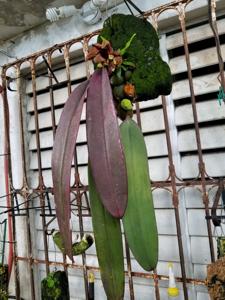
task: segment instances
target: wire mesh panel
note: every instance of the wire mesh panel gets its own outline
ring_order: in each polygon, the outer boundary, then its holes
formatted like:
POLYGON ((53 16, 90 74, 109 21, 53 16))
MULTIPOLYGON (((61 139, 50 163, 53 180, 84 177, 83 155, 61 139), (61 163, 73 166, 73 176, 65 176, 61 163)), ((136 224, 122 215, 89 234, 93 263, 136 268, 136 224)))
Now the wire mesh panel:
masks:
MULTIPOLYGON (((138 265, 129 249, 124 237, 124 261, 126 268, 126 282, 125 299, 167 299, 168 273, 168 262, 172 260, 180 291, 180 299, 200 299, 203 290, 203 297, 207 297, 205 289, 200 288, 205 285, 206 265, 216 259, 215 246, 210 217, 210 208, 219 183, 218 177, 224 177, 225 169, 220 163, 224 158, 225 139, 223 134, 225 115, 214 99, 219 89, 218 73, 218 60, 213 32, 207 22, 186 28, 185 17, 185 8, 191 1, 180 0, 144 13, 160 34, 160 15, 169 10, 174 11, 180 29, 161 36, 162 56, 170 65, 174 81, 171 95, 136 104, 134 118, 142 129, 147 147, 154 201, 159 234, 159 263, 155 272, 145 272, 138 265)), ((51 235, 58 227, 56 219, 51 171, 51 158, 53 144, 58 122, 66 99, 74 88, 93 73, 93 65, 86 60, 88 48, 95 42, 98 31, 91 34, 57 45, 51 48, 4 66, 2 74, 4 94, 4 108, 6 139, 6 144, 11 155, 8 170, 11 193, 11 216, 13 224, 16 296, 19 300, 21 296, 21 282, 25 280, 20 271, 25 269, 30 290, 26 299, 39 299, 40 280, 55 268, 65 270, 69 276, 71 299, 88 299, 88 276, 90 271, 95 273, 96 299, 105 299, 98 266, 95 247, 91 247, 86 253, 76 257, 74 264, 57 250, 51 235), (25 246, 21 244, 20 238, 26 241, 25 246)), ((87 167, 88 159, 86 136, 85 105, 84 105, 71 172, 71 208, 72 214, 71 225, 74 239, 77 234, 93 233, 88 195, 87 167)), ((224 53, 224 18, 217 23, 222 45, 216 45, 224 53)))

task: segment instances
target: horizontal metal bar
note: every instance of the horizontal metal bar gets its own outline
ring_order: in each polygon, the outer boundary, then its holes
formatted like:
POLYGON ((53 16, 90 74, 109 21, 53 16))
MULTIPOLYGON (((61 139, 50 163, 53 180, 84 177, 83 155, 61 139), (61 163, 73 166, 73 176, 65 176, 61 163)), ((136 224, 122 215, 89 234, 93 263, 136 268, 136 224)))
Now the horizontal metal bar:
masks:
MULTIPOLYGON (((83 270, 83 265, 73 264, 69 263, 57 262, 49 261, 48 264, 54 266, 61 266, 65 267, 76 268, 82 270, 83 270)), ((16 259, 18 261, 30 261, 34 264, 46 264, 46 261, 44 260, 37 259, 25 257, 17 256, 16 259)), ((135 272, 131 272, 132 276, 134 277, 150 279, 154 279, 154 274, 149 273, 135 272)), ((203 280, 187 278, 187 283, 197 285, 201 285, 205 286, 207 281, 203 280)), ((163 281, 167 281, 169 280, 169 276, 163 275, 159 275, 157 274, 158 279, 163 281)), ((99 272, 101 270, 97 267, 90 266, 86 265, 87 269, 90 270, 99 272)), ((182 282, 182 278, 180 277, 175 277, 176 281, 178 282, 182 282)), ((126 271, 125 270, 125 275, 128 276, 128 272, 126 271)))

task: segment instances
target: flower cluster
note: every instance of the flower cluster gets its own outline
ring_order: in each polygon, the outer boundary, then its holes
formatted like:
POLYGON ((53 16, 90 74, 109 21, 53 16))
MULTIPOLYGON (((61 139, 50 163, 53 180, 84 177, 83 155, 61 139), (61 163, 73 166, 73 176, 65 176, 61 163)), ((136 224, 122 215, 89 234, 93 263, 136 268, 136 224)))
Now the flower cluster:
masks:
POLYGON ((123 60, 123 59, 119 51, 115 51, 112 47, 110 42, 108 40, 104 39, 103 39, 102 43, 97 43, 93 45, 89 52, 86 59, 91 60, 92 58, 93 62, 97 65, 97 68, 107 67, 109 75, 113 72, 114 72, 116 68, 122 64, 123 60))
POLYGON ((132 42, 136 35, 134 33, 122 49, 114 50, 110 42, 106 39, 100 36, 102 42, 94 44, 90 49, 87 56, 87 60, 92 60, 96 68, 107 68, 108 73, 110 80, 113 95, 118 114, 122 120, 126 117, 127 113, 132 112, 132 106, 135 101, 136 96, 136 92, 134 84, 132 82, 132 77, 133 71, 136 67, 134 63, 127 60, 125 55, 132 42))

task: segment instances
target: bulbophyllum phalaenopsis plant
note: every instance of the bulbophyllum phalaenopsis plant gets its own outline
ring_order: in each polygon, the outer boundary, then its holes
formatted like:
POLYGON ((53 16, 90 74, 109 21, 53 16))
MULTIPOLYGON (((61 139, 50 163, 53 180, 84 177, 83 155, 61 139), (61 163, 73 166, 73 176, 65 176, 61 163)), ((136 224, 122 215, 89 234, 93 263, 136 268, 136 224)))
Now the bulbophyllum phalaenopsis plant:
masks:
POLYGON ((148 168, 148 158, 144 138, 137 124, 132 120, 133 112, 133 106, 136 101, 144 101, 155 98, 161 94, 166 95, 170 93, 172 84, 171 74, 168 65, 161 59, 159 51, 159 40, 156 32, 152 26, 147 20, 128 15, 116 14, 106 20, 96 43, 89 50, 87 58, 93 61, 95 70, 90 79, 83 82, 72 92, 64 107, 57 130, 53 149, 52 162, 53 183, 57 217, 64 253, 73 259, 72 243, 70 223, 70 179, 71 167, 83 105, 86 98, 86 120, 88 153, 89 157, 88 168, 90 203, 95 241, 103 285, 108 298, 113 300, 122 299, 124 291, 124 270, 122 238, 120 224, 122 218, 125 233, 130 248, 136 259, 145 270, 151 270, 155 268, 158 260, 158 238, 148 168), (123 121, 119 127, 118 123, 118 117, 123 121))

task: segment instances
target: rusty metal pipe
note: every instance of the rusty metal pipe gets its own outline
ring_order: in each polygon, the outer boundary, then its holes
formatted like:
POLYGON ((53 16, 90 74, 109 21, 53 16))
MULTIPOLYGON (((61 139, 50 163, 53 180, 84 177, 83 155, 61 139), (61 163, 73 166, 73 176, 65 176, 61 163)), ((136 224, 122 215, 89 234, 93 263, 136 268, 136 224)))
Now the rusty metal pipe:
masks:
MULTIPOLYGON (((203 159, 202 149, 201 142, 199 125, 198 120, 197 110, 194 90, 192 74, 188 44, 186 29, 185 16, 185 10, 184 5, 179 5, 178 9, 180 24, 182 32, 185 54, 187 68, 188 74, 188 79, 191 97, 192 109, 195 129, 195 133, 198 153, 199 165, 199 171, 201 179, 202 192, 203 202, 205 206, 205 212, 207 217, 210 215, 209 208, 208 209, 209 201, 206 189, 206 183, 205 174, 206 176, 205 165, 203 159)), ((209 219, 206 219, 208 235, 209 243, 211 258, 212 262, 215 261, 215 256, 213 244, 211 224, 209 219)))
POLYGON ((185 263, 184 256, 182 237, 180 221, 179 208, 178 210, 179 203, 179 199, 176 187, 176 176, 174 164, 173 159, 172 145, 171 142, 169 130, 169 124, 166 105, 166 97, 162 95, 163 112, 164 120, 166 135, 167 146, 169 163, 169 172, 171 180, 172 190, 172 199, 174 207, 177 234, 178 244, 180 259, 181 271, 183 280, 183 284, 184 300, 188 300, 187 282, 186 277, 185 263))
POLYGON ((48 261, 49 261, 48 246, 48 242, 47 237, 45 233, 46 228, 45 209, 45 187, 42 174, 42 168, 41 149, 40 142, 39 121, 38 111, 37 100, 36 79, 35 63, 36 59, 31 59, 30 63, 32 79, 33 102, 34 110, 35 123, 37 152, 38 168, 38 175, 39 173, 38 182, 38 188, 40 192, 40 206, 42 207, 41 212, 42 223, 43 231, 43 236, 44 248, 46 263, 46 273, 48 274, 50 271, 48 261))
MULTIPOLYGON (((132 275, 133 277, 150 279, 154 279, 154 274, 152 273, 132 272, 132 275)), ((201 280, 189 278, 187 278, 187 283, 197 285, 204 286, 207 284, 206 280, 201 280)), ((84 269, 82 265, 68 263, 67 266, 71 268, 75 268, 80 270, 84 269)), ((159 280, 166 281, 170 280, 169 279, 169 276, 164 275, 160 275, 158 274, 157 276, 159 280)), ((57 262, 49 261, 49 265, 54 266, 62 266, 65 264, 62 262, 57 262)), ((36 264, 44 264, 46 263, 45 260, 35 259, 33 259, 33 263, 36 264)), ((87 269, 90 270, 99 272, 101 270, 97 267, 89 266, 87 264, 87 269)), ((27 261, 30 259, 26 257, 22 257, 18 256, 17 259, 19 261, 27 261)), ((182 283, 182 277, 175 277, 176 281, 182 283)), ((128 276, 128 274, 129 273, 125 272, 125 275, 128 276)))

